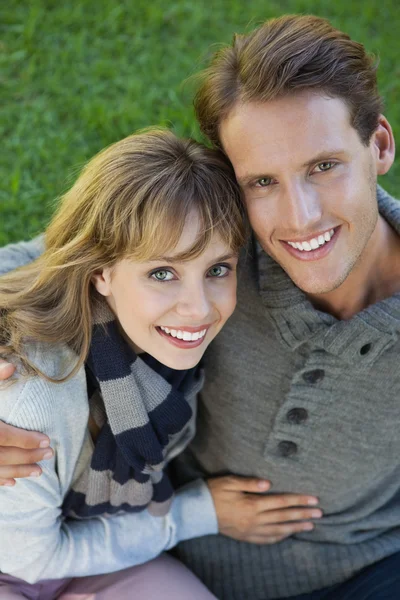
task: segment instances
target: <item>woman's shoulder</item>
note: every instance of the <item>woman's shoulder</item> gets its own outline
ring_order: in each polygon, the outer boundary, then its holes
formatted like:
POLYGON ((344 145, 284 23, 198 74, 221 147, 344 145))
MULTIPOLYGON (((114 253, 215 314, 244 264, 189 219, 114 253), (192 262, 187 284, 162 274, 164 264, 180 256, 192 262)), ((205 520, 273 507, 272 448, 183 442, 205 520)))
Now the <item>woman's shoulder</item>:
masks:
MULTIPOLYGON (((72 377, 61 383, 50 381, 39 375, 26 374, 21 364, 17 362, 16 372, 11 381, 0 383, 0 419, 14 425, 30 429, 47 430, 51 423, 54 425, 54 416, 63 417, 62 413, 76 411, 76 416, 87 413, 87 392, 85 371, 83 366, 72 377)), ((77 358, 71 349, 64 344, 49 344, 38 342, 27 342, 24 348, 26 356, 31 363, 50 378, 61 379, 70 373, 76 364, 77 358)))

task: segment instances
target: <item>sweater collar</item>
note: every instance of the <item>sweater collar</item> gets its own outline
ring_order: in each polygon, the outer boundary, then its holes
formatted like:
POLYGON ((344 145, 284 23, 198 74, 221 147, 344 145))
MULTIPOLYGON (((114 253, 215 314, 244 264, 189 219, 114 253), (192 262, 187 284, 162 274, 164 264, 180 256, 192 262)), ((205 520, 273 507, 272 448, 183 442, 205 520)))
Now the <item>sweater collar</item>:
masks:
MULTIPOLYGON (((337 355, 349 363, 364 366, 371 365, 382 353, 396 342, 400 329, 400 293, 368 307, 348 320, 342 321, 329 314, 316 310, 305 295, 291 280, 282 268, 262 250, 261 246, 256 242, 256 248, 259 278, 259 291, 264 305, 282 342, 291 349, 295 349, 307 342, 317 349, 337 355)), ((394 199, 378 185, 377 192, 379 210, 381 214, 400 236, 400 202, 394 199)))

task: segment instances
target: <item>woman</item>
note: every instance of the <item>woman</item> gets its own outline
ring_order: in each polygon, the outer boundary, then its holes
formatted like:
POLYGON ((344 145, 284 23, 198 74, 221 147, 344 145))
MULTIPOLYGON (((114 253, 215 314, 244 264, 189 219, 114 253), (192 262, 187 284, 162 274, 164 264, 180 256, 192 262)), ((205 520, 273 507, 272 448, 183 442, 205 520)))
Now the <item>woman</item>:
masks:
MULTIPOLYGON (((216 478, 209 486, 200 480, 174 493, 165 467, 190 441, 194 432, 196 394, 202 386, 202 374, 197 365, 206 348, 235 309, 237 253, 246 236, 240 195, 231 168, 223 156, 191 141, 182 141, 166 130, 149 130, 120 141, 91 160, 61 204, 46 233, 46 251, 36 262, 0 279, 0 355, 19 364, 13 383, 0 388, 0 419, 17 427, 41 430, 51 438, 55 453, 50 461, 42 464, 43 476, 19 481, 15 488, 0 489, 0 594, 2 599, 26 597, 44 600, 77 598, 89 593, 98 598, 212 598, 209 592, 184 567, 166 555, 154 558, 181 540, 217 532, 224 504, 220 500, 227 478, 216 478)), ((242 518, 239 505, 231 521, 242 518)), ((263 485, 250 491, 267 490, 263 485)))

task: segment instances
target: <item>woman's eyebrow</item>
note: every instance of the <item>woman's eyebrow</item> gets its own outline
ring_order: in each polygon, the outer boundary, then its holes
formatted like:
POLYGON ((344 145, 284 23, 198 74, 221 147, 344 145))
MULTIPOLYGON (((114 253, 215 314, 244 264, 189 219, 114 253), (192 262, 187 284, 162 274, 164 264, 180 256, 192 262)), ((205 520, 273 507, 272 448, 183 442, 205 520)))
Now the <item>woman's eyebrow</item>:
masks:
MULTIPOLYGON (((152 263, 156 262, 171 263, 171 264, 178 263, 184 263, 189 261, 183 260, 178 257, 160 256, 161 257, 154 258, 147 261, 152 263)), ((213 263, 221 262, 235 258, 237 258, 238 254, 234 252, 222 255, 216 258, 211 261, 213 263)))

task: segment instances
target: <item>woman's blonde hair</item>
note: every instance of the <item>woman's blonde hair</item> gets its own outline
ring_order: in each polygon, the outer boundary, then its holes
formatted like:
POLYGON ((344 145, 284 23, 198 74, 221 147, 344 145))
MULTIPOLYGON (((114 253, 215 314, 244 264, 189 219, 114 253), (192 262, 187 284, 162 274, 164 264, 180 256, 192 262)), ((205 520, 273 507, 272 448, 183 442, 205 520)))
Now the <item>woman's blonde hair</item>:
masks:
POLYGON ((200 219, 199 233, 192 246, 177 258, 187 260, 198 256, 207 246, 215 231, 232 250, 237 251, 244 242, 246 234, 246 220, 240 191, 236 183, 232 167, 222 153, 207 148, 191 140, 178 139, 172 132, 162 129, 148 129, 128 137, 110 146, 91 159, 73 186, 64 196, 45 234, 45 253, 33 263, 0 278, 0 354, 5 357, 11 354, 19 358, 26 370, 49 378, 32 364, 24 351, 24 343, 30 339, 42 342, 68 344, 77 354, 78 360, 73 370, 62 381, 76 373, 87 357, 91 340, 93 304, 96 296, 91 281, 93 273, 104 267, 111 267, 122 258, 145 261, 164 255, 175 248, 179 241, 186 221, 194 214, 200 219))

